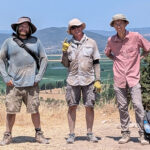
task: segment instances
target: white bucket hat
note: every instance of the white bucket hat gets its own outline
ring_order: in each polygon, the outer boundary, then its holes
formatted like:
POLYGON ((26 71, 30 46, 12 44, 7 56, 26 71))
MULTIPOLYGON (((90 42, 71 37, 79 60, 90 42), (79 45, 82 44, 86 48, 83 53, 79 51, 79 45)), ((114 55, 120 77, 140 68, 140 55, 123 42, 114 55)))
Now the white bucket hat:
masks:
POLYGON ((72 26, 80 26, 81 25, 83 30, 84 28, 85 30, 86 24, 80 21, 79 19, 75 18, 71 20, 70 19, 68 26, 68 30, 66 31, 70 34, 71 34, 70 30, 72 26))
POLYGON ((126 17, 125 15, 121 14, 117 14, 112 17, 112 21, 110 22, 110 26, 113 27, 114 21, 119 20, 123 20, 127 22, 128 25, 129 23, 129 22, 126 17))

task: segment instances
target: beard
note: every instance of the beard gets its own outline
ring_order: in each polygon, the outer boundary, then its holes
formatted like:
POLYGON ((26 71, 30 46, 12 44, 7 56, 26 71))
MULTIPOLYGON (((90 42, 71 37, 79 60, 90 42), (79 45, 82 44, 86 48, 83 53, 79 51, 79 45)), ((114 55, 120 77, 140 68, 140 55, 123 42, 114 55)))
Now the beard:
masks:
POLYGON ((21 30, 16 33, 19 35, 29 37, 31 35, 30 31, 21 30))

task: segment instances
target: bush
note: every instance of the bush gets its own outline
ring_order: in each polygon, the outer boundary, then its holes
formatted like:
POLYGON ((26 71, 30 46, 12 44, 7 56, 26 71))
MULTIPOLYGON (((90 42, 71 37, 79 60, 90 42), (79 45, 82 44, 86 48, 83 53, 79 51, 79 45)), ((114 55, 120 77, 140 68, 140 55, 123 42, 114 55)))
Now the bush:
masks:
POLYGON ((140 83, 141 83, 142 99, 143 105, 145 110, 150 110, 150 55, 148 56, 144 59, 144 65, 141 70, 141 79, 140 83))

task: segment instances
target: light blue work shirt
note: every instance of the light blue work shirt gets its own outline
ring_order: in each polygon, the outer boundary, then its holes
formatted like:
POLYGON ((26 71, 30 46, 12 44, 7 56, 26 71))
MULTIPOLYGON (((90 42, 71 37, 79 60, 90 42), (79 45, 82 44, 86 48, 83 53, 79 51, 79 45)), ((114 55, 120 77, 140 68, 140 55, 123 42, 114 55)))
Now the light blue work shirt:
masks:
POLYGON ((3 79, 5 83, 10 82, 8 81, 12 80, 15 87, 24 87, 33 86, 34 84, 34 82, 38 82, 41 80, 46 69, 47 63, 48 62, 44 47, 43 46, 38 38, 31 36, 28 39, 22 40, 24 44, 26 44, 27 47, 36 53, 40 60, 40 68, 41 69, 37 70, 37 66, 35 61, 33 57, 23 48, 21 48, 14 40, 13 42, 13 37, 11 37, 5 40, 1 48, 0 53, 0 72, 3 79))

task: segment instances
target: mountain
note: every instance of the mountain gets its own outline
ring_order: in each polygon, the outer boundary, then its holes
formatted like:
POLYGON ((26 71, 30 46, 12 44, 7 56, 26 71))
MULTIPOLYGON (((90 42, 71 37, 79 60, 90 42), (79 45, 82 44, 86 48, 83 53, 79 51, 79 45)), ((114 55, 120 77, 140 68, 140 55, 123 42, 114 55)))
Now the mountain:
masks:
MULTIPOLYGON (((47 28, 40 30, 39 30, 33 35, 36 36, 41 40, 43 44, 46 49, 47 54, 56 54, 61 53, 61 49, 62 43, 63 42, 65 38, 69 39, 72 37, 66 32, 67 30, 67 28, 65 27, 49 27, 51 28, 47 28)), ((111 31, 95 30, 85 30, 85 34, 89 37, 93 38, 97 43, 98 47, 101 53, 104 50, 107 40, 108 37, 113 35, 114 33, 115 35, 115 31, 111 31)), ((136 32, 138 32, 141 34, 150 41, 150 28, 129 28, 128 30, 136 32)), ((0 31, 0 46, 2 45, 3 41, 11 35, 9 32, 9 34, 5 32, 0 31)))
MULTIPOLYGON (((144 36, 147 37, 145 36, 149 37, 150 35, 150 27, 146 27, 144 28, 127 28, 127 30, 134 32, 138 32, 144 36)), ((116 32, 115 30, 111 31, 99 30, 89 30, 92 32, 100 34, 104 36, 107 36, 108 37, 113 35, 117 33, 116 32)))
POLYGON ((117 32, 114 31, 111 31, 99 30, 89 30, 94 33, 95 33, 108 37, 113 35, 117 32))
MULTIPOLYGON (((65 38, 69 39, 72 37, 66 32, 67 30, 67 28, 65 27, 58 28, 56 27, 50 27, 52 28, 47 28, 42 30, 36 31, 38 32, 34 35, 38 37, 39 37, 39 38, 47 49, 47 53, 60 53, 61 51, 62 42, 63 42, 65 38)), ((104 51, 103 50, 106 44, 107 39, 108 38, 99 34, 88 31, 85 30, 85 34, 90 37, 94 39, 95 40, 96 40, 98 47, 100 51, 104 51)))
POLYGON ((55 27, 50 27, 52 28, 47 28, 40 30, 37 31, 34 35, 38 37, 41 41, 46 49, 47 49, 47 53, 57 53, 61 52, 61 45, 63 41, 65 38, 69 39, 71 38, 67 35, 67 31, 66 33, 67 28, 63 27, 59 28, 55 27))

